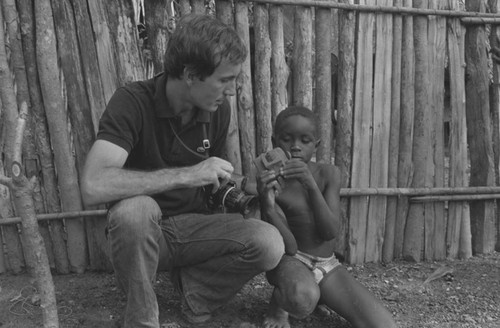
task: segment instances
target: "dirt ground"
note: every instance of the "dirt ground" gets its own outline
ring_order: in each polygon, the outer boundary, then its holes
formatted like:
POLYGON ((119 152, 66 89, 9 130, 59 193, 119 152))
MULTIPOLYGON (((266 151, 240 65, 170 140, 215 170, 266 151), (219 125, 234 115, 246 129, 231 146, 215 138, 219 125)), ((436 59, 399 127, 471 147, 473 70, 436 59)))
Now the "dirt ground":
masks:
MULTIPOLYGON (((479 256, 463 261, 449 261, 426 263, 397 262, 388 264, 367 264, 360 266, 347 266, 348 270, 362 283, 378 296, 393 314, 400 327, 428 327, 459 328, 464 327, 500 328, 500 252, 489 255, 479 256)), ((120 315, 125 303, 124 295, 117 288, 113 274, 89 272, 81 275, 54 276, 61 328, 107 328, 120 327, 120 315)), ((4 274, 0 276, 0 327, 29 328, 42 326, 41 312, 37 302, 37 295, 31 279, 26 275, 15 276, 4 274)), ((212 321, 201 326, 208 328, 259 328, 272 289, 266 281, 263 275, 259 275, 249 282, 227 306, 217 311, 212 321)), ((156 287, 160 309, 162 328, 172 328, 191 327, 181 318, 179 299, 172 287, 167 275, 162 274, 158 276, 156 287)), ((323 311, 317 311, 306 319, 290 321, 293 328, 309 328, 330 327, 349 328, 349 324, 334 313, 329 315, 323 311)))

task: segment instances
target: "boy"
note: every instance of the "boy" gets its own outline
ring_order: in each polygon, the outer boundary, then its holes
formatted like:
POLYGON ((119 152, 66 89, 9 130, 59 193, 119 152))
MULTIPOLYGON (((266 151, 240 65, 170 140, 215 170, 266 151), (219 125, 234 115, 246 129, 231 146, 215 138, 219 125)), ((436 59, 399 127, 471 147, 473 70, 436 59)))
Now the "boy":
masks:
POLYGON ((285 254, 276 268, 267 273, 268 281, 275 286, 263 327, 268 328, 289 328, 288 313, 298 318, 302 318, 310 314, 319 302, 326 305, 350 322, 355 327, 397 327, 391 315, 375 297, 343 268, 333 254, 333 239, 337 236, 340 217, 339 199, 340 185, 340 174, 338 168, 332 165, 310 162, 320 140, 317 139, 314 115, 310 109, 294 106, 286 109, 277 116, 274 129, 273 146, 281 148, 290 158, 277 173, 272 170, 263 171, 257 179, 257 184, 261 205, 261 216, 279 229, 285 242, 285 254), (284 179, 276 179, 279 175, 284 179))

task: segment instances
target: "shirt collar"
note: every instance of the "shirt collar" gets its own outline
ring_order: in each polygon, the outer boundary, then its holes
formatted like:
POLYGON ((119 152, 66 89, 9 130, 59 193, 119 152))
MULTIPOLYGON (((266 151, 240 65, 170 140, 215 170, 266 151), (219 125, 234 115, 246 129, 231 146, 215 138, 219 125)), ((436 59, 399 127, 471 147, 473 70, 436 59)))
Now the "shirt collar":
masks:
MULTIPOLYGON (((166 95, 166 87, 167 79, 168 75, 163 72, 158 74, 154 77, 155 91, 154 96, 155 114, 157 118, 174 118, 175 115, 172 110, 168 105, 168 101, 166 95)), ((197 122, 208 123, 210 122, 210 112, 202 110, 198 110, 198 113, 196 119, 197 122)))

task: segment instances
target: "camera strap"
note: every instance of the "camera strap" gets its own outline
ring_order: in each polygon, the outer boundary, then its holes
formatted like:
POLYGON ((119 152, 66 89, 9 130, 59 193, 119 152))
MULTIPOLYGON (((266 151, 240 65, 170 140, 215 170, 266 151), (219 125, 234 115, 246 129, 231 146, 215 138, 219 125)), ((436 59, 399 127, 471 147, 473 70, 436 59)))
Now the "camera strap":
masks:
POLYGON ((203 138, 202 142, 202 146, 197 148, 197 150, 202 148, 203 149, 202 153, 197 152, 189 148, 182 140, 176 132, 170 120, 170 118, 168 121, 171 129, 174 135, 181 145, 187 150, 194 155, 203 159, 207 159, 209 157, 209 153, 210 143, 208 137, 207 129, 206 125, 209 123, 202 123, 203 138))

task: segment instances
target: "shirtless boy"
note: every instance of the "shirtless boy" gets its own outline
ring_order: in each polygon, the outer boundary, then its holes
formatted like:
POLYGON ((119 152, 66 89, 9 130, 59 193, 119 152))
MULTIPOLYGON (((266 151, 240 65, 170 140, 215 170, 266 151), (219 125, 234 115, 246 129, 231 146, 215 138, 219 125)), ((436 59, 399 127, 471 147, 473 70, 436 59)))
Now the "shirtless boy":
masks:
POLYGON ((263 171, 257 179, 258 192, 260 196, 262 217, 279 229, 285 241, 285 254, 276 268, 267 274, 269 282, 275 286, 263 327, 268 328, 289 328, 288 315, 298 318, 304 318, 314 310, 317 304, 324 304, 350 322, 353 327, 388 328, 397 326, 388 310, 338 262, 333 253, 333 239, 337 236, 340 219, 340 172, 334 165, 311 162, 312 157, 320 141, 317 138, 314 114, 308 108, 294 106, 286 109, 277 116, 273 136, 273 145, 282 149, 290 157, 278 172, 271 170, 263 171), (278 175, 285 179, 277 179, 278 175))

